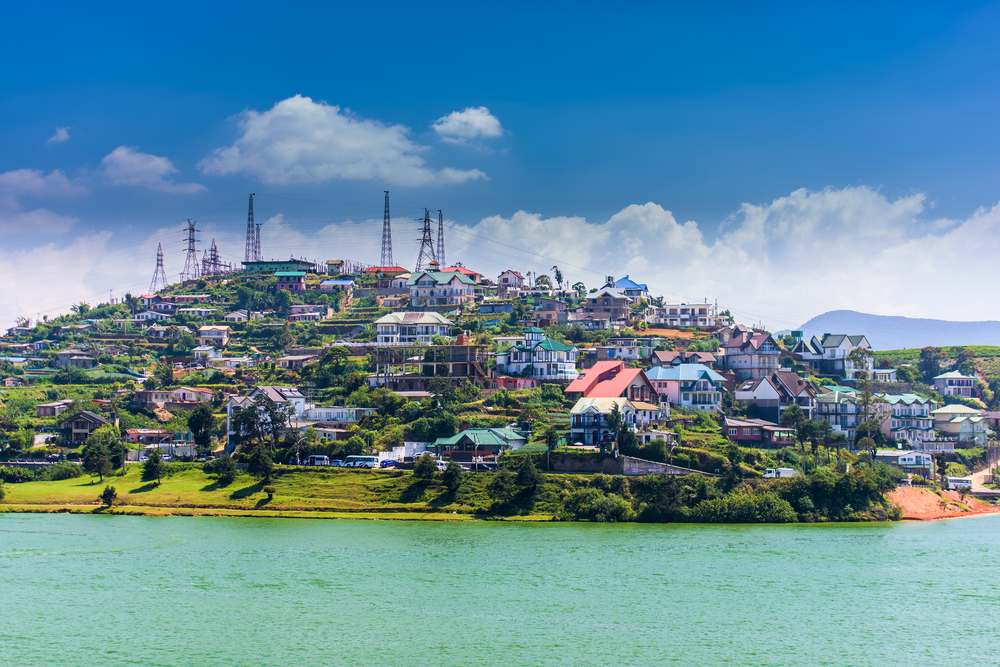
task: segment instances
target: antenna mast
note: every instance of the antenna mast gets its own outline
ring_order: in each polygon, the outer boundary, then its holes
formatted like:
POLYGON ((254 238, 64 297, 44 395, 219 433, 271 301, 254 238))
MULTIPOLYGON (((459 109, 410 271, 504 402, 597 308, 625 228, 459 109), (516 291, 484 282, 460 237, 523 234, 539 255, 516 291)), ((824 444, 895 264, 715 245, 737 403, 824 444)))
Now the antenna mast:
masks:
POLYGON ((437 260, 443 269, 446 265, 444 243, 444 236, 443 215, 440 209, 438 211, 439 215, 438 226, 438 237, 437 260))
POLYGON ((255 250, 258 241, 256 231, 256 227, 254 223, 253 202, 254 193, 249 196, 249 206, 247 226, 246 237, 245 262, 256 261, 255 250))
POLYGON ((433 244, 431 222, 429 214, 429 210, 425 208, 425 215, 423 221, 421 244, 416 269, 418 271, 426 270, 430 263, 436 259, 433 244))
POLYGON ((381 259, 381 266, 386 267, 393 266, 391 238, 390 211, 389 204, 389 191, 385 191, 385 203, 382 240, 381 259))
POLYGON ((167 280, 164 267, 163 258, 162 243, 158 244, 156 269, 149 289, 149 294, 155 294, 161 289, 165 288, 167 284, 167 280))

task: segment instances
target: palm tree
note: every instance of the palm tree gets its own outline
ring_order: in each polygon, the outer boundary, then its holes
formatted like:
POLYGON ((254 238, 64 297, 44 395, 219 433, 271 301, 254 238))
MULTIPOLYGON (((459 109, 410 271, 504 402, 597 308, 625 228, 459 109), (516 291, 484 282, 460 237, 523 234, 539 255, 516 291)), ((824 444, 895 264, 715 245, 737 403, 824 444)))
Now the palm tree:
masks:
POLYGON ((80 316, 85 315, 90 309, 90 305, 82 301, 78 303, 71 306, 71 311, 76 314, 80 316))

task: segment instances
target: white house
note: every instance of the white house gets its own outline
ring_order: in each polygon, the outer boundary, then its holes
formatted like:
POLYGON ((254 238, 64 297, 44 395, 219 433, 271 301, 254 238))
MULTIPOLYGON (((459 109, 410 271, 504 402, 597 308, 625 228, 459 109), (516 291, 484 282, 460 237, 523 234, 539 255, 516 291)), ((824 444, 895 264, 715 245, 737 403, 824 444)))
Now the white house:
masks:
POLYGON ((673 367, 654 367, 645 372, 659 395, 661 402, 665 399, 672 403, 688 408, 692 408, 706 412, 721 412, 723 395, 726 390, 726 379, 718 373, 701 364, 683 364, 673 367))
POLYGON ((384 316, 375 321, 377 329, 377 342, 383 344, 431 344, 433 337, 437 336, 446 337, 450 335, 453 323, 437 312, 396 312, 384 316))
POLYGON ((612 440, 613 435, 607 424, 607 419, 616 406, 623 417, 628 428, 634 431, 646 429, 652 420, 656 419, 660 414, 659 406, 630 400, 625 398, 580 398, 571 410, 570 417, 570 441, 591 445, 612 440))
POLYGON ((720 321, 717 306, 713 304, 697 304, 675 303, 648 308, 646 312, 646 321, 651 324, 657 324, 675 327, 686 327, 702 329, 714 329, 720 321))
POLYGON ((523 288, 525 283, 524 276, 518 272, 513 270, 507 270, 500 274, 497 280, 498 292, 501 296, 512 290, 519 290, 523 288))
POLYGON ((533 327, 525 330, 525 339, 523 344, 512 346, 497 356, 497 370, 508 375, 520 375, 525 372, 527 377, 538 379, 564 380, 570 381, 575 379, 579 374, 576 368, 577 351, 575 347, 547 338, 543 330, 533 327))
POLYGON ((874 368, 874 357, 869 357, 867 367, 863 369, 855 368, 854 363, 846 358, 856 349, 860 348, 872 351, 871 346, 864 335, 851 335, 825 333, 821 336, 814 336, 809 340, 801 340, 793 348, 791 352, 813 368, 827 374, 834 374, 842 376, 848 379, 855 379, 859 370, 864 370, 868 372, 871 379, 874 368))
POLYGON ((226 347, 229 343, 232 329, 228 326, 224 325, 210 325, 199 327, 196 340, 199 346, 210 345, 218 349, 226 347))
POLYGON ((965 375, 957 371, 952 371, 933 377, 934 385, 936 390, 943 396, 952 395, 968 398, 974 397, 975 391, 975 384, 978 379, 975 375, 965 375))
POLYGON ((475 283, 467 276, 459 272, 426 271, 413 273, 407 283, 407 287, 410 292, 410 304, 417 306, 430 306, 472 304, 475 298, 475 283))
POLYGON ((231 438, 236 434, 232 427, 232 419, 235 408, 245 408, 253 404, 254 400, 258 395, 262 395, 272 402, 291 405, 294 410, 294 418, 301 418, 306 410, 313 406, 307 402, 306 397, 295 387, 261 385, 256 387, 246 396, 239 396, 231 398, 227 403, 227 451, 231 451, 235 445, 231 438))

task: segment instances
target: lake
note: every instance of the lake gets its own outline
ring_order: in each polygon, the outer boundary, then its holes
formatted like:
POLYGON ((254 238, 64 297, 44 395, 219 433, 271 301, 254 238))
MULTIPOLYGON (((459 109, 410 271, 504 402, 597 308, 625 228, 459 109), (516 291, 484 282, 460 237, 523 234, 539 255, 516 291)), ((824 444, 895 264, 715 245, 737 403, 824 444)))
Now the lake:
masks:
POLYGON ((0 653, 6 666, 196 665, 200 666, 423 665, 922 665, 995 663, 1000 655, 995 633, 1000 623, 996 558, 1000 551, 1000 516, 929 523, 768 526, 738 526, 464 523, 0 514, 0 653))

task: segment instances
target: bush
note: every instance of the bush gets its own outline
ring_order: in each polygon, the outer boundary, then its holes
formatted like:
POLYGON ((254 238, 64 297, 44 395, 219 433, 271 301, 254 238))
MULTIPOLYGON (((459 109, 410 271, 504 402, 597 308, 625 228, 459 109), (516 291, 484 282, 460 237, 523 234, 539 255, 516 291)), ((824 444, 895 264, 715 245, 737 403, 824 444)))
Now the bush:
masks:
POLYGON ((68 479, 77 478, 83 475, 83 468, 79 465, 72 463, 68 461, 64 461, 50 467, 42 470, 36 475, 36 479, 41 480, 58 481, 68 479))
POLYGON ((601 522, 626 522, 634 520, 636 515, 631 505, 627 500, 616 494, 605 494, 602 490, 595 488, 579 489, 569 495, 564 504, 566 512, 578 519, 586 519, 601 522))
POLYGON ((106 507, 111 507, 114 502, 117 498, 116 488, 109 485, 108 484, 98 498, 106 507))
POLYGON ((32 471, 22 468, 7 466, 0 466, 0 481, 8 483, 20 483, 32 481, 36 478, 32 471))
POLYGON ((274 494, 276 490, 274 486, 267 486, 263 487, 264 494, 266 493, 269 501, 273 499, 274 494))
POLYGON ((447 464, 446 469, 443 474, 443 481, 448 490, 454 493, 461 485, 461 481, 463 473, 462 467, 457 463, 452 461, 447 464))
POLYGON ((216 476, 217 481, 224 485, 230 484, 235 479, 237 472, 235 463, 228 453, 220 457, 204 464, 203 470, 208 474, 216 476))
POLYGON ((429 454, 422 454, 417 460, 414 466, 414 476, 418 478, 427 480, 432 478, 437 471, 437 464, 435 459, 429 454))
POLYGON ((780 523, 795 522, 797 518, 796 512, 789 503, 770 491, 766 491, 754 493, 749 491, 737 491, 720 498, 703 501, 689 511, 688 516, 691 521, 702 523, 780 523))

